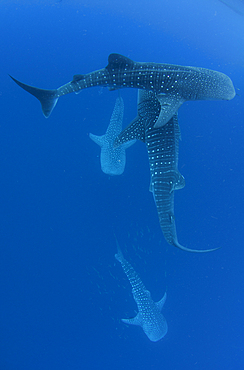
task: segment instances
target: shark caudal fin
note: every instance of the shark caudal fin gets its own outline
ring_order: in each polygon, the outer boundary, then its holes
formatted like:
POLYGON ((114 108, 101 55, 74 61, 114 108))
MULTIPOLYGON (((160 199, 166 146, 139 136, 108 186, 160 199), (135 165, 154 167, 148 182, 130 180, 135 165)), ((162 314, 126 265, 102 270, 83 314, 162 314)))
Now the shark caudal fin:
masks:
POLYGON ((42 112, 47 119, 50 115, 56 104, 58 100, 57 94, 57 90, 51 90, 41 89, 24 84, 14 78, 10 75, 9 75, 14 82, 22 88, 37 98, 40 102, 42 106, 42 112))
POLYGON ((185 251, 195 253, 206 253, 214 251, 220 249, 220 247, 215 248, 211 249, 200 250, 190 249, 185 247, 180 244, 179 243, 177 240, 174 240, 172 244, 173 245, 178 248, 185 251))
POLYGON ((121 250, 117 239, 115 233, 114 235, 116 242, 117 250, 117 254, 115 254, 115 258, 121 263, 123 262, 124 258, 124 257, 121 250))

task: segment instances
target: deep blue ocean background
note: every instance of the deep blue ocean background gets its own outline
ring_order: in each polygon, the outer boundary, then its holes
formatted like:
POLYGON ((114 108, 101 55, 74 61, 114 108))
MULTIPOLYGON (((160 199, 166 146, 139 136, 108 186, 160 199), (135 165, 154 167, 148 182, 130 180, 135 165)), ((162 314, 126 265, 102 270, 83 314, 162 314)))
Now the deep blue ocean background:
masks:
MULTIPOLYGON (((244 136, 244 18, 217 0, 149 0, 119 1, 115 0, 9 1, 0 0, 0 77, 1 118, 0 123, 0 282, 0 370, 133 369, 244 369, 244 322, 243 318, 244 258, 243 244, 244 136), (87 73, 106 66, 108 55, 114 52, 122 54, 134 60, 198 66, 217 70, 227 74, 233 81, 237 94, 232 101, 207 101, 187 102, 178 110, 182 140, 180 144, 179 169, 186 179, 186 187, 175 194, 175 214, 179 242, 188 248, 201 249, 221 247, 218 251, 206 254, 190 254, 168 245, 162 235, 153 198, 149 190, 149 167, 145 144, 138 142, 127 150, 127 163, 123 175, 110 177, 101 172, 99 157, 100 149, 89 138, 89 132, 99 135, 105 134, 118 93, 104 88, 85 89, 79 95, 71 94, 61 98, 49 119, 45 119, 38 101, 19 87, 9 78, 8 73, 25 83, 42 88, 56 88, 71 80, 74 74, 87 73), (127 326, 119 319, 133 317, 137 308, 132 295, 130 285, 119 263, 115 259, 116 245, 115 234, 126 258, 133 266, 157 302, 167 289, 167 299, 163 312, 169 327, 167 335, 157 343, 150 342, 140 327, 127 326)), ((123 89, 121 93, 125 103, 124 127, 136 116, 137 90, 123 89)))

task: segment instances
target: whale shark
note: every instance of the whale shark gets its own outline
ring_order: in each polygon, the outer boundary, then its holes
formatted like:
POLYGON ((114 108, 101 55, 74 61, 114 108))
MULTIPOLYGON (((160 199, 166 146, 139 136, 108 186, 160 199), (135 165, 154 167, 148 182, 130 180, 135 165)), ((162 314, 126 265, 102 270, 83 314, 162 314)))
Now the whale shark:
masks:
POLYGON ((133 325, 137 325, 141 326, 143 330, 149 339, 154 342, 158 341, 166 335, 168 328, 166 320, 162 314, 161 311, 163 307, 166 300, 166 292, 160 301, 156 302, 152 300, 150 292, 146 288, 137 274, 131 265, 124 257, 119 247, 118 246, 118 251, 115 257, 121 264, 124 271, 132 287, 133 296, 138 308, 138 313, 134 318, 126 319, 121 319, 124 323, 133 325))
POLYGON ((74 75, 73 80, 56 89, 50 90, 41 89, 27 85, 10 76, 18 85, 38 99, 41 103, 44 116, 48 118, 60 97, 73 92, 78 93, 83 89, 98 86, 108 87, 111 91, 122 88, 132 88, 143 89, 155 92, 161 107, 159 118, 155 123, 153 127, 159 127, 166 124, 178 110, 181 105, 186 101, 203 100, 229 100, 235 97, 235 90, 231 79, 226 75, 220 72, 203 68, 159 63, 136 62, 126 57, 119 54, 110 54, 108 58, 108 64, 105 68, 86 74, 74 75))
POLYGON ((244 1, 242 0, 219 0, 234 11, 240 15, 244 16, 244 1))
POLYGON ((126 157, 125 150, 136 142, 136 140, 128 141, 127 143, 123 144, 117 148, 114 148, 113 144, 115 139, 122 130, 123 117, 124 111, 124 102, 121 96, 116 99, 116 100, 113 112, 110 121, 109 125, 106 131, 105 135, 99 136, 90 133, 89 136, 91 139, 101 147, 101 152, 100 156, 101 168, 104 173, 110 175, 121 175, 124 171, 126 161, 126 157))
POLYGON ((159 119, 161 107, 154 91, 138 90, 138 102, 137 107, 138 113, 137 117, 133 120, 129 126, 122 131, 115 140, 114 145, 116 147, 129 141, 135 139, 145 142, 147 148, 150 166, 150 173, 151 177, 150 190, 154 196, 160 224, 164 237, 168 243, 185 251, 198 253, 209 252, 219 248, 202 250, 190 249, 183 246, 178 242, 175 223, 174 208, 174 190, 182 189, 185 185, 185 180, 178 170, 178 164, 179 146, 180 132, 177 113, 174 114, 167 124, 162 127, 156 128, 154 126, 155 122, 159 119))

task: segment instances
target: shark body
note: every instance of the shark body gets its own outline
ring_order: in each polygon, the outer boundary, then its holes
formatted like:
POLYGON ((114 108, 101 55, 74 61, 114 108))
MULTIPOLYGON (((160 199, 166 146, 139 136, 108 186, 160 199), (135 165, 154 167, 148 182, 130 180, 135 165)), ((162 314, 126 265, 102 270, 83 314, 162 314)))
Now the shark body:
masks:
POLYGON ((156 95, 153 91, 139 90, 138 95, 138 115, 125 130, 124 129, 116 139, 113 145, 116 147, 129 141, 135 139, 145 142, 147 148, 150 166, 151 181, 150 188, 153 194, 157 209, 160 225, 166 240, 169 244, 186 251, 199 253, 212 251, 216 249, 200 250, 190 249, 183 246, 178 242, 175 223, 174 208, 174 190, 182 189, 185 185, 185 180, 178 170, 178 161, 179 147, 180 131, 178 123, 177 113, 171 118, 167 124, 162 127, 155 128, 155 122, 159 119, 161 107, 156 95))
POLYGON ((110 54, 108 58, 108 64, 105 68, 83 75, 75 75, 72 81, 54 90, 45 90, 30 86, 23 83, 10 76, 18 85, 36 97, 41 103, 44 116, 49 117, 59 98, 64 95, 75 92, 77 93, 86 88, 97 86, 104 86, 112 90, 123 88, 132 88, 143 89, 155 92, 161 107, 159 119, 155 123, 155 127, 159 127, 165 125, 184 102, 191 100, 231 100, 235 95, 235 91, 231 79, 223 73, 203 68, 157 63, 134 62, 133 60, 119 54, 110 54))
POLYGON ((121 319, 124 323, 133 325, 137 325, 141 326, 143 330, 148 337, 151 341, 155 342, 159 340, 165 336, 168 330, 167 322, 161 312, 162 309, 166 300, 166 292, 163 297, 159 302, 155 302, 152 300, 150 292, 146 288, 137 274, 129 262, 124 258, 122 253, 120 249, 118 249, 118 253, 114 256, 121 264, 124 271, 132 287, 133 296, 138 308, 138 314, 134 318, 130 319, 121 319))
POLYGON ((114 141, 121 131, 122 127, 124 110, 124 103, 122 97, 118 97, 116 100, 115 106, 111 117, 110 122, 105 135, 100 136, 94 135, 90 133, 89 136, 91 139, 101 147, 101 154, 100 156, 101 168, 104 173, 110 175, 119 175, 123 173, 125 168, 126 158, 125 150, 129 147, 134 144, 136 140, 130 141, 116 148, 115 149, 113 145, 114 141))

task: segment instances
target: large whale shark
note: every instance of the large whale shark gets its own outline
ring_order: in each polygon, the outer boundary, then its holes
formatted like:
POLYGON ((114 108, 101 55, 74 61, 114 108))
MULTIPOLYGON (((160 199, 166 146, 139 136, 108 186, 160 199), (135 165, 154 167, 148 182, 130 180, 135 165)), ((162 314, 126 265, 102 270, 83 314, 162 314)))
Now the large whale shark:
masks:
POLYGON ((166 292, 163 297, 159 302, 155 302, 152 300, 150 292, 146 288, 137 274, 129 262, 124 258, 122 252, 118 246, 118 253, 114 256, 121 264, 124 271, 132 287, 133 296, 138 308, 138 314, 134 318, 128 319, 122 319, 123 322, 127 324, 137 325, 141 326, 143 330, 148 337, 151 341, 155 342, 159 340, 165 336, 168 330, 167 322, 161 312, 162 309, 166 300, 166 292))
POLYGON ((59 98, 64 95, 75 92, 78 93, 83 89, 96 86, 103 86, 107 87, 111 90, 122 88, 133 88, 149 90, 155 92, 161 107, 159 119, 155 122, 154 127, 160 127, 167 123, 173 115, 185 101, 204 100, 229 100, 235 97, 235 91, 231 79, 223 73, 203 68, 167 64, 157 63, 136 62, 126 57, 119 54, 110 54, 108 58, 108 64, 105 68, 83 75, 75 75, 72 81, 54 90, 49 90, 41 89, 27 85, 10 76, 19 86, 36 97, 41 103, 44 116, 49 117, 59 98))
POLYGON ((118 97, 116 100, 113 112, 110 121, 109 125, 106 131, 105 135, 99 136, 90 133, 89 136, 91 139, 101 147, 101 152, 100 156, 101 168, 104 173, 110 175, 121 175, 124 171, 126 161, 126 157, 125 150, 129 147, 134 144, 136 140, 129 141, 122 145, 117 148, 114 148, 113 143, 116 138, 122 130, 123 117, 124 111, 124 103, 122 97, 118 97))
POLYGON ((186 251, 199 253, 212 251, 216 249, 197 250, 184 247, 178 241, 176 231, 174 211, 174 190, 180 189, 185 186, 185 180, 178 170, 178 161, 179 147, 180 131, 178 123, 177 113, 171 118, 167 124, 162 127, 156 128, 154 126, 155 122, 159 119, 161 107, 154 91, 138 90, 138 102, 137 106, 138 114, 128 127, 121 132, 119 136, 115 139, 114 146, 116 147, 129 141, 135 139, 145 142, 147 148, 150 166, 151 181, 150 188, 153 194, 157 209, 160 225, 166 240, 169 244, 186 251))

